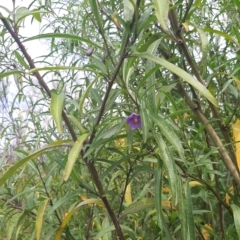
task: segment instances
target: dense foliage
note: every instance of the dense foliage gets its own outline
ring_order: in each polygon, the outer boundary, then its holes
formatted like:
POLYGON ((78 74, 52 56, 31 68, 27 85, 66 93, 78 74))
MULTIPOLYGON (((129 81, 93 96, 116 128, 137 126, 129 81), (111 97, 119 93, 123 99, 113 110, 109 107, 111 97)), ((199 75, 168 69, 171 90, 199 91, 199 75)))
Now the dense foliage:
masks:
POLYGON ((0 199, 0 236, 4 239, 45 239, 80 239, 191 239, 240 239, 239 171, 240 165, 239 143, 240 139, 239 93, 240 87, 239 57, 240 47, 239 21, 240 1, 218 0, 212 2, 205 0, 180 0, 176 1, 160 0, 145 1, 141 0, 55 0, 34 0, 25 8, 22 1, 12 0, 12 8, 8 9, 2 2, 0 8, 0 70, 1 86, 0 199), (28 43, 40 41, 45 47, 38 57, 28 49, 28 43), (37 22, 41 27, 39 35, 26 36, 26 29, 37 22))

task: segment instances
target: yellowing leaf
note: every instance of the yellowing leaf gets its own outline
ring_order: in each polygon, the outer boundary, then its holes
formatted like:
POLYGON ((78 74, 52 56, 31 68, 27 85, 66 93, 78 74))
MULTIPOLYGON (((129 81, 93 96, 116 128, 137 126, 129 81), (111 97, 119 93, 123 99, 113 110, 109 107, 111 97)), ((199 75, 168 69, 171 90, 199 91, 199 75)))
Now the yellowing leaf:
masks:
POLYGON ((213 229, 210 224, 205 224, 204 226, 205 228, 203 228, 202 227, 201 232, 203 236, 204 240, 209 240, 210 239, 210 235, 208 231, 207 232, 206 227, 208 229, 212 231, 213 229))
POLYGON ((235 142, 236 154, 235 152, 237 163, 238 169, 240 169, 240 120, 237 120, 235 124, 232 124, 233 134, 233 138, 235 142))
MULTIPOLYGON (((228 193, 226 193, 225 200, 228 205, 229 205, 231 197, 230 197, 228 193)), ((233 186, 230 186, 230 187, 228 192, 233 195, 234 194, 234 190, 233 186)))
POLYGON ((121 138, 114 141, 115 142, 115 146, 118 147, 125 147, 126 145, 126 138, 121 138))
POLYGON ((56 234, 54 240, 61 240, 61 236, 64 229, 67 225, 69 221, 72 216, 80 207, 85 205, 88 204, 88 205, 91 204, 96 204, 100 206, 103 206, 103 203, 101 199, 96 199, 92 198, 94 199, 88 199, 84 201, 79 204, 71 211, 65 214, 64 218, 61 225, 58 229, 56 234))
POLYGON ((45 199, 47 200, 42 201, 40 205, 39 206, 36 219, 36 239, 39 240, 41 239, 41 232, 43 220, 44 212, 47 205, 49 199, 45 199))
POLYGON ((131 184, 130 182, 127 186, 124 197, 125 198, 125 202, 128 204, 131 204, 132 203, 131 188, 131 184))
POLYGON ((190 181, 189 184, 189 186, 193 187, 194 186, 202 186, 202 184, 198 181, 190 181))
POLYGON ((111 16, 111 17, 113 21, 117 27, 121 27, 121 25, 117 18, 116 19, 115 15, 118 15, 118 13, 116 9, 114 12, 114 15, 111 16))
POLYGON ((162 203, 162 208, 166 210, 172 210, 170 209, 174 210, 177 210, 178 209, 177 206, 172 205, 172 203, 168 200, 163 200, 162 203))
POLYGON ((89 135, 90 134, 86 133, 82 135, 75 141, 75 142, 73 146, 68 155, 68 160, 65 167, 63 174, 63 178, 66 182, 67 181, 71 173, 75 163, 83 146, 83 144, 86 139, 89 135))
POLYGON ((162 189, 162 193, 169 193, 171 191, 169 187, 163 187, 162 189))
MULTIPOLYGON (((83 194, 80 195, 80 196, 83 201, 88 200, 87 196, 83 194)), ((94 205, 92 204, 87 204, 91 207, 94 205)))
POLYGON ((232 76, 232 77, 236 84, 239 90, 240 90, 240 80, 234 76, 232 76))
POLYGON ((66 214, 65 215, 65 216, 60 227, 58 228, 55 238, 55 240, 61 240, 61 236, 64 229, 68 223, 71 217, 74 213, 76 210, 76 208, 70 212, 66 214))
POLYGON ((186 22, 182 23, 182 24, 184 28, 188 33, 189 29, 189 23, 187 22, 186 22))

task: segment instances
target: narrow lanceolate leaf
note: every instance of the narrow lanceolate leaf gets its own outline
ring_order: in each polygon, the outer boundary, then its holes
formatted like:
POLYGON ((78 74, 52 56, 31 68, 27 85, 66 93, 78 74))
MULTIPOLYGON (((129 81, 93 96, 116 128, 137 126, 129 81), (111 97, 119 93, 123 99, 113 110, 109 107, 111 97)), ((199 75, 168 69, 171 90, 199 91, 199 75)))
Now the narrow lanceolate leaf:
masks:
POLYGON ((16 14, 15 19, 16 17, 16 21, 19 25, 19 22, 28 16, 33 15, 35 18, 36 14, 37 14, 44 13, 42 14, 46 13, 44 14, 49 13, 47 14, 51 13, 50 11, 40 10, 42 11, 37 10, 31 11, 27 10, 29 9, 25 7, 21 7, 16 10, 16 14))
MULTIPOLYGON (((155 198, 155 203, 157 214, 158 214, 159 224, 160 229, 164 229, 163 230, 166 236, 166 239, 171 240, 173 240, 172 239, 165 217, 163 213, 163 209, 166 210, 174 209, 174 207, 172 208, 169 200, 162 200, 162 191, 161 193, 162 185, 162 178, 161 173, 162 175, 162 169, 161 171, 160 166, 158 166, 158 168, 157 172, 155 176, 155 182, 154 186, 155 198)), ((163 237, 163 234, 162 235, 163 237)))
POLYGON ((79 117, 81 120, 82 113, 83 115, 83 110, 84 102, 87 97, 89 92, 92 88, 94 84, 98 79, 100 76, 98 75, 88 86, 86 90, 82 95, 79 102, 79 117))
POLYGON ((233 1, 240 12, 240 1, 238 0, 233 0, 233 1))
POLYGON ((238 169, 240 169, 240 120, 238 119, 235 124, 232 124, 233 133, 233 137, 235 142, 235 152, 236 150, 235 154, 237 162, 238 169))
POLYGON ((139 201, 133 203, 126 208, 120 217, 121 218, 125 217, 126 215, 140 212, 148 208, 156 206, 155 205, 155 203, 154 198, 146 198, 144 199, 143 199, 139 201))
POLYGON ((89 0, 92 10, 92 13, 98 27, 102 35, 103 33, 104 35, 102 20, 100 14, 99 6, 98 5, 98 1, 96 0, 89 0))
POLYGON ((125 201, 127 204, 131 204, 132 202, 131 186, 131 183, 129 183, 126 188, 126 190, 124 196, 125 201))
POLYGON ((134 13, 135 6, 136 0, 131 0, 133 1, 127 0, 123 0, 124 8, 124 19, 125 21, 129 21, 131 20, 134 13))
POLYGON ((177 205, 178 199, 178 188, 177 190, 178 182, 178 177, 176 172, 175 165, 171 152, 168 149, 164 141, 160 135, 155 134, 154 136, 158 145, 159 149, 159 154, 164 163, 165 166, 167 170, 168 176, 168 180, 169 178, 172 193, 172 197, 174 205, 177 205))
POLYGON ((146 143, 149 135, 149 115, 146 108, 145 107, 141 107, 141 114, 140 112, 142 122, 143 138, 144 143, 146 143))
POLYGON ((43 218, 46 206, 47 206, 48 200, 47 198, 46 200, 42 201, 40 205, 39 206, 36 219, 36 239, 39 240, 41 239, 41 232, 43 220, 43 218))
POLYGON ((171 144, 176 150, 183 161, 184 161, 184 150, 181 144, 181 142, 177 135, 175 133, 170 125, 164 118, 159 115, 149 114, 149 116, 160 129, 160 130, 162 134, 171 144))
POLYGON ((15 50, 14 52, 15 56, 20 64, 26 69, 29 69, 29 67, 27 63, 26 63, 24 59, 19 52, 15 50))
POLYGON ((198 28, 197 29, 197 30, 199 34, 201 42, 201 46, 202 56, 200 63, 200 67, 202 68, 202 74, 204 74, 206 70, 207 63, 208 47, 208 41, 207 37, 205 33, 202 29, 198 28))
MULTIPOLYGON (((147 90, 146 93, 147 99, 146 97, 147 110, 148 108, 150 112, 155 113, 156 113, 156 109, 155 88, 156 80, 155 71, 151 74, 150 74, 146 80, 146 86, 147 90)), ((158 39, 158 40, 152 43, 149 47, 147 51, 148 53, 153 54, 155 55, 157 51, 159 45, 161 41, 161 39, 158 39)), ((154 61, 148 60, 146 61, 145 68, 146 74, 148 74, 154 68, 156 64, 154 61)))
POLYGON ((62 233, 67 224, 72 216, 75 212, 76 211, 75 209, 66 214, 63 220, 61 225, 58 229, 55 236, 54 240, 61 240, 62 233))
POLYGON ((55 65, 57 66, 49 66, 34 68, 30 70, 27 72, 25 73, 30 75, 31 75, 31 74, 42 71, 48 71, 46 70, 53 71, 69 70, 82 71, 87 71, 85 70, 92 72, 97 72, 97 71, 91 68, 88 68, 87 65, 82 67, 65 66, 59 65, 55 65))
POLYGON ((77 118, 76 118, 72 115, 67 115, 68 119, 79 129, 81 134, 88 132, 87 131, 81 124, 77 118))
POLYGON ((35 158, 36 158, 48 150, 48 149, 53 148, 64 145, 64 144, 68 142, 68 143, 72 141, 62 140, 64 141, 60 141, 54 142, 47 146, 37 151, 22 159, 17 162, 12 166, 8 169, 8 171, 4 173, 2 177, 0 179, 0 186, 4 184, 9 178, 13 176, 16 171, 22 166, 29 161, 35 158))
POLYGON ((155 202, 156 211, 158 219, 158 224, 161 230, 162 228, 163 230, 163 222, 161 221, 162 201, 162 178, 162 165, 161 167, 159 163, 155 172, 154 186, 154 190, 155 198, 154 196, 155 202))
POLYGON ((153 0, 153 4, 155 9, 155 14, 159 22, 161 27, 166 31, 167 29, 168 14, 169 10, 169 1, 167 0, 153 0))
POLYGON ((51 97, 50 110, 57 127, 58 131, 61 134, 63 132, 62 117, 62 112, 64 105, 65 94, 65 90, 64 88, 60 91, 62 92, 59 92, 56 90, 55 89, 51 90, 51 97))
POLYGON ((193 214, 192 199, 189 183, 187 181, 185 184, 186 197, 187 205, 187 213, 188 229, 188 239, 196 239, 195 236, 195 227, 193 214))
POLYGON ((102 49, 102 46, 101 48, 100 44, 93 42, 90 40, 86 38, 83 38, 79 36, 65 33, 48 33, 46 34, 42 34, 31 37, 23 41, 23 42, 35 40, 39 39, 56 38, 60 38, 74 40, 87 43, 88 44, 92 46, 98 47, 98 48, 102 49))
POLYGON ((83 143, 89 135, 89 133, 84 133, 86 134, 81 135, 76 141, 73 146, 68 155, 68 158, 66 166, 63 173, 63 178, 66 182, 67 181, 73 169, 75 163, 83 146, 83 143))
POLYGON ((58 229, 55 236, 54 240, 61 240, 62 233, 64 229, 67 225, 72 216, 80 207, 85 205, 88 204, 96 204, 100 206, 103 206, 103 204, 101 200, 99 199, 95 199, 91 198, 93 199, 88 199, 82 202, 78 205, 71 211, 66 214, 65 215, 65 216, 60 227, 58 229))
POLYGON ((187 204, 186 197, 183 184, 181 180, 178 181, 179 195, 179 217, 181 225, 181 233, 182 239, 190 239, 186 236, 188 236, 188 229, 187 212, 187 204))
POLYGON ((12 71, 8 71, 0 73, 0 80, 5 77, 7 77, 11 75, 18 74, 20 74, 22 72, 18 70, 10 70, 12 71))
POLYGON ((186 82, 190 84, 204 96, 214 105, 218 108, 218 104, 216 100, 213 96, 204 85, 203 85, 192 76, 188 73, 182 69, 175 65, 171 63, 164 59, 160 58, 148 53, 134 53, 133 56, 145 58, 151 60, 164 67, 170 71, 178 76, 186 82))
POLYGON ((233 211, 234 221, 235 226, 238 236, 239 240, 240 238, 240 209, 237 205, 233 204, 231 204, 231 207, 233 211))
POLYGON ((212 33, 216 33, 218 35, 223 37, 227 40, 237 45, 238 47, 239 45, 239 44, 236 39, 235 39, 226 33, 221 31, 205 27, 203 30, 206 32, 212 33))

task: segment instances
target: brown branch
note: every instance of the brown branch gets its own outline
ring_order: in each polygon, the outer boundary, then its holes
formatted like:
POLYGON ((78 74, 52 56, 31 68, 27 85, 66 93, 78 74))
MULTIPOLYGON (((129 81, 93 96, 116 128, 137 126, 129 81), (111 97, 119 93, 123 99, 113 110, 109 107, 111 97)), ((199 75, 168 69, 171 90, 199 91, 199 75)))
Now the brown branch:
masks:
POLYGON ((240 185, 240 179, 237 168, 235 166, 232 161, 232 160, 229 155, 222 143, 220 139, 207 118, 206 118, 202 112, 198 107, 190 98, 185 91, 181 84, 179 83, 177 88, 178 93, 182 96, 186 103, 198 119, 204 126, 205 124, 205 129, 212 141, 214 146, 217 148, 222 160, 226 167, 229 171, 238 185, 239 187, 240 185))
MULTIPOLYGON (((192 69, 193 73, 199 82, 203 84, 205 87, 205 83, 198 69, 198 67, 195 61, 191 55, 189 51, 185 40, 182 34, 182 28, 180 24, 179 23, 175 9, 172 9, 169 13, 169 17, 171 24, 172 27, 179 46, 180 51, 181 51, 186 58, 189 64, 192 69)), ((210 107, 214 116, 217 120, 218 126, 223 136, 226 143, 232 143, 231 138, 223 123, 222 122, 221 117, 218 110, 212 103, 208 101, 210 107)), ((236 159, 234 152, 234 148, 231 144, 227 144, 227 147, 230 153, 231 158, 231 162, 233 162, 237 171, 238 171, 236 159)), ((200 104, 199 100, 198 103, 198 108, 201 108, 200 104)), ((201 109, 200 110, 199 112, 201 112, 201 109)))
MULTIPOLYGON (((30 67, 30 69, 32 69, 36 68, 36 67, 33 61, 30 56, 27 52, 24 46, 17 35, 12 29, 7 21, 0 12, 0 18, 5 27, 8 31, 17 44, 27 61, 30 67)), ((51 98, 51 92, 49 88, 43 79, 39 72, 32 73, 37 79, 41 87, 44 89, 48 96, 49 97, 51 98)), ((76 135, 66 115, 64 111, 62 111, 62 115, 65 123, 74 141, 78 140, 77 139, 76 135)))
POLYGON ((192 57, 189 51, 184 38, 182 34, 182 28, 179 23, 175 9, 171 9, 173 10, 169 11, 169 17, 172 27, 174 31, 175 36, 180 49, 182 51, 186 58, 193 71, 194 74, 200 83, 202 83, 205 87, 205 83, 198 69, 197 65, 195 61, 192 57))
MULTIPOLYGON (((89 162, 88 159, 84 159, 85 162, 87 166, 95 184, 98 190, 100 198, 101 198, 115 226, 117 234, 118 235, 120 240, 124 239, 120 226, 114 213, 105 195, 105 193, 102 186, 98 176, 98 173, 92 162, 89 162)), ((11 28, 8 23, 3 17, 0 13, 0 18, 4 25, 11 35, 21 50, 23 54, 27 60, 31 69, 36 68, 33 62, 33 61, 27 52, 21 41, 20 41, 18 37, 11 28)), ((123 57, 121 57, 121 61, 120 61, 112 80, 113 80, 109 85, 107 93, 105 97, 104 103, 101 108, 101 110, 99 114, 98 119, 95 125, 96 127, 100 121, 103 114, 108 95, 110 92, 111 88, 123 61, 123 57)), ((43 88, 46 92, 49 97, 51 97, 51 94, 49 89, 45 82, 41 76, 37 71, 36 73, 34 73, 35 77, 38 79, 39 83, 43 88)), ((63 110, 63 118, 71 134, 74 141, 76 141, 77 138, 75 133, 72 128, 68 119, 63 110)), ((92 143, 93 140, 96 132, 95 127, 91 136, 91 142, 88 143, 92 143)), ((81 155, 84 156, 84 154, 81 155)))
MULTIPOLYGON (((102 200, 113 223, 115 227, 118 239, 123 240, 124 238, 121 228, 114 212, 110 205, 109 201, 106 197, 105 192, 101 183, 99 179, 98 173, 94 165, 94 162, 88 160, 88 158, 85 158, 84 161, 86 164, 92 177, 95 184, 98 190, 99 196, 102 200)), ((126 49, 128 45, 130 36, 129 34, 127 38, 126 38, 120 58, 113 75, 109 83, 98 115, 92 132, 89 139, 90 140, 86 143, 90 145, 93 141, 96 133, 96 128, 99 124, 103 116, 107 100, 109 96, 110 92, 126 56, 126 49)), ((21 41, 20 41, 18 37, 11 28, 8 23, 4 18, 0 12, 0 18, 6 28, 19 47, 27 61, 31 69, 36 68, 33 61, 27 52, 21 41)), ((49 88, 39 73, 35 71, 34 76, 38 79, 39 83, 45 91, 49 97, 51 97, 51 93, 49 88)), ((74 141, 76 141, 77 138, 64 111, 62 113, 64 121, 68 128, 74 141)), ((136 9, 130 25, 130 29, 134 26, 136 9)), ((140 0, 138 0, 136 4, 136 8, 138 8, 140 4, 140 0)), ((82 158, 88 149, 88 148, 83 152, 81 152, 82 158)))

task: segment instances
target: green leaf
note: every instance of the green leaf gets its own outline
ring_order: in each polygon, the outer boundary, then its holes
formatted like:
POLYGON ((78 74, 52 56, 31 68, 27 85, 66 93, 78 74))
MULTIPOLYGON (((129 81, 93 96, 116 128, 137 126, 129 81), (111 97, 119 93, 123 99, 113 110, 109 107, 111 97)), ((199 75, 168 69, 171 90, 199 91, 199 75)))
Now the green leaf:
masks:
POLYGON ((143 138, 143 142, 146 143, 149 135, 149 114, 147 110, 143 105, 142 103, 141 110, 140 114, 142 123, 143 138))
POLYGON ((139 212, 143 212, 141 211, 147 209, 145 208, 155 207, 155 202, 154 198, 147 198, 143 199, 139 201, 135 202, 128 206, 120 216, 120 218, 122 218, 129 214, 137 213, 139 212))
POLYGON ((30 187, 32 188, 28 188, 24 190, 23 190, 19 193, 15 195, 11 198, 6 201, 5 204, 8 204, 13 201, 13 200, 18 198, 22 196, 22 195, 26 195, 24 196, 28 195, 26 193, 30 194, 32 192, 36 191, 36 187, 30 187))
MULTIPOLYGON (((148 108, 151 113, 156 113, 156 105, 155 92, 156 94, 155 88, 156 80, 155 71, 154 71, 147 77, 146 82, 146 88, 147 88, 146 92, 147 98, 146 100, 147 110, 148 108)), ((158 39, 158 40, 154 42, 148 47, 147 52, 150 54, 156 54, 158 47, 161 41, 161 39, 158 39)), ((145 67, 146 75, 153 69, 155 68, 155 62, 150 60, 147 60, 145 67)))
POLYGON ((41 15, 40 13, 42 13, 36 9, 34 10, 31 11, 31 12, 33 16, 37 21, 41 23, 42 20, 41 15))
POLYGON ((22 72, 18 70, 10 70, 12 71, 8 71, 1 73, 0 74, 0 79, 11 75, 17 74, 21 74, 22 72))
POLYGON ((185 81, 191 85, 196 89, 204 96, 214 105, 218 107, 218 104, 216 100, 213 96, 207 89, 206 87, 199 82, 189 74, 185 71, 171 63, 164 59, 160 58, 157 57, 148 53, 134 53, 133 56, 145 58, 151 60, 164 67, 173 73, 177 75, 185 81))
POLYGON ((185 160, 184 155, 184 150, 181 144, 181 142, 180 140, 173 130, 170 124, 164 118, 159 115, 157 115, 149 114, 149 116, 160 129, 161 134, 168 140, 177 151, 179 154, 179 155, 183 161, 185 160))
POLYGON ((21 7, 16 10, 15 19, 16 17, 16 22, 18 23, 22 20, 28 16, 33 15, 36 20, 40 22, 41 22, 40 12, 41 13, 51 13, 50 11, 40 10, 35 10, 29 11, 29 9, 25 7, 21 7))
POLYGON ((183 184, 181 180, 178 181, 179 185, 179 217, 181 224, 181 231, 182 239, 190 239, 186 236, 188 236, 188 229, 187 212, 187 204, 186 197, 183 184))
POLYGON ((231 42, 237 44, 235 45, 240 46, 238 42, 232 37, 226 33, 222 32, 221 31, 210 28, 205 27, 203 30, 206 32, 212 33, 216 33, 218 35, 223 37, 227 40, 231 42))
POLYGON ((140 17, 140 18, 137 23, 137 30, 139 34, 147 25, 148 27, 150 23, 147 21, 151 21, 152 9, 154 8, 151 6, 149 6, 140 17))
POLYGON ((66 182, 67 181, 73 169, 75 163, 83 146, 83 142, 86 140, 89 135, 89 133, 84 133, 86 134, 81 135, 75 142, 73 146, 68 155, 68 158, 66 166, 63 173, 63 178, 66 182))
POLYGON ((97 43, 93 42, 88 39, 83 38, 76 35, 69 34, 63 33, 49 33, 45 34, 42 34, 31 37, 23 41, 24 42, 40 39, 53 38, 59 38, 75 40, 77 41, 84 42, 92 46, 94 46, 103 50, 103 48, 97 43))
POLYGON ((240 209, 237 205, 233 204, 231 204, 231 207, 233 211, 234 222, 235 226, 238 236, 239 240, 240 238, 240 209))
POLYGON ((237 7, 238 9, 239 12, 240 10, 240 1, 238 0, 233 0, 233 1, 237 7))
POLYGON ((17 9, 15 14, 15 18, 16 22, 17 22, 22 19, 31 14, 32 13, 28 10, 29 9, 25 7, 21 7, 17 9))
POLYGON ((155 9, 155 14, 159 22, 161 27, 166 31, 167 31, 168 14, 169 10, 169 1, 167 0, 153 0, 153 4, 155 9))
POLYGON ((47 200, 42 201, 39 206, 36 219, 36 239, 39 240, 41 239, 41 231, 43 222, 43 218, 46 207, 49 199, 45 199, 47 200))
POLYGON ((65 88, 63 88, 59 94, 59 91, 54 89, 52 90, 51 91, 51 97, 50 110, 57 127, 59 133, 62 134, 63 130, 62 119, 62 111, 64 107, 65 93, 65 88))
POLYGON ((97 23, 97 25, 99 29, 101 34, 105 34, 104 33, 103 27, 102 20, 99 13, 100 13, 99 7, 98 5, 98 1, 96 0, 89 0, 90 5, 91 5, 93 16, 95 19, 97 23))
POLYGON ((190 188, 188 180, 186 183, 185 181, 185 185, 186 199, 187 211, 188 233, 188 239, 196 239, 195 236, 195 225, 194 220, 193 213, 192 198, 190 188))
MULTIPOLYGON (((115 226, 111 225, 113 226, 110 226, 101 230, 95 237, 94 240, 102 239, 101 238, 102 236, 111 231, 114 231, 115 230, 115 226)), ((124 225, 120 225, 121 229, 129 233, 130 232, 135 236, 136 234, 132 229, 124 225)))
POLYGON ((161 230, 163 228, 162 224, 163 225, 161 214, 162 208, 162 170, 160 166, 160 163, 158 163, 158 166, 155 172, 154 185, 154 191, 155 197, 154 195, 156 211, 158 219, 158 223, 161 230))
POLYGON ((203 76, 206 71, 207 60, 208 48, 208 39, 205 33, 202 29, 198 28, 197 29, 197 30, 199 34, 201 41, 201 45, 202 57, 200 63, 200 65, 202 69, 202 74, 203 76))
POLYGON ((51 216, 59 207, 60 209, 60 206, 64 205, 64 203, 68 202, 73 199, 79 195, 79 190, 74 190, 76 191, 70 191, 65 194, 67 195, 62 196, 59 200, 55 201, 54 202, 53 206, 51 207, 47 213, 47 216, 51 216))
POLYGON ((112 109, 113 106, 116 102, 116 100, 120 94, 121 90, 117 88, 113 89, 110 92, 108 99, 106 103, 105 112, 106 112, 112 109))
POLYGON ((83 110, 84 102, 86 98, 88 95, 88 94, 92 87, 95 82, 99 79, 100 75, 98 75, 88 86, 86 90, 81 96, 79 103, 79 118, 80 120, 83 113, 83 110))
POLYGON ((70 115, 67 115, 68 119, 79 129, 81 134, 88 132, 87 131, 81 124, 78 119, 77 120, 74 116, 70 115))
POLYGON ((29 69, 29 67, 27 63, 26 63, 24 59, 20 54, 19 52, 15 50, 14 52, 15 56, 20 64, 26 69, 29 69))
POLYGON ((134 0, 130 1, 131 0, 125 0, 123 1, 124 9, 124 20, 127 21, 131 21, 132 17, 134 13, 135 5, 136 0, 132 1, 134 0))
POLYGON ((44 67, 34 68, 28 71, 27 74, 29 74, 36 73, 36 72, 49 70, 51 71, 68 70, 84 71, 88 70, 86 71, 97 72, 92 69, 85 67, 79 67, 63 66, 48 66, 44 67))
POLYGON ((43 148, 33 153, 25 158, 22 159, 17 162, 12 166, 8 169, 8 171, 4 173, 2 177, 0 179, 0 186, 2 186, 9 178, 13 176, 16 171, 27 162, 30 160, 39 156, 48 150, 48 149, 53 148, 64 145, 66 143, 68 143, 72 141, 70 140, 66 140, 62 141, 58 141, 54 142, 43 148))
POLYGON ((168 181, 169 179, 172 195, 172 200, 175 206, 176 205, 178 204, 178 188, 177 190, 178 182, 178 177, 175 166, 174 160, 171 153, 168 149, 165 143, 162 138, 159 134, 155 134, 154 136, 158 145, 159 149, 159 154, 164 163, 164 164, 166 167, 168 175, 168 181))
POLYGON ((58 229, 55 236, 54 240, 60 240, 62 239, 61 236, 64 229, 66 227, 72 216, 81 206, 88 204, 99 204, 103 205, 102 201, 99 199, 88 199, 82 202, 71 211, 67 213, 64 217, 60 227, 58 229))

